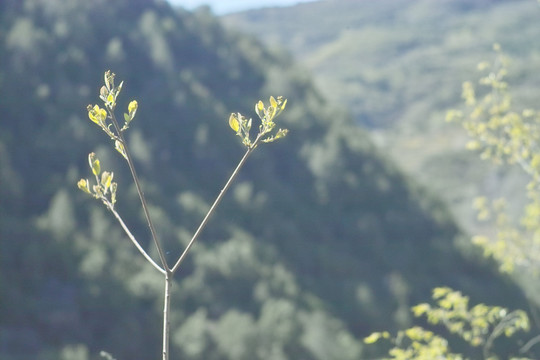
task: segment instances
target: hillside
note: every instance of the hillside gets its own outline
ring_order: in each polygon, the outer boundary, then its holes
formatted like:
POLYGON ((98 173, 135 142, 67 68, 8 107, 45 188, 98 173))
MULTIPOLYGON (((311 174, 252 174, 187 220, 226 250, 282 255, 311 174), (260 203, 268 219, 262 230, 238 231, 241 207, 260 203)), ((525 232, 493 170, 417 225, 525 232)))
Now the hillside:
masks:
POLYGON ((408 306, 427 299, 433 286, 446 285, 462 290, 478 300, 518 307, 523 300, 517 290, 495 274, 473 254, 463 255, 455 239, 461 234, 444 205, 400 172, 373 144, 346 112, 331 105, 315 88, 309 76, 287 56, 275 54, 247 36, 225 31, 217 19, 203 9, 191 14, 156 0, 76 1, 9 0, 0 2, 0 230, 0 358, 5 359, 94 359, 101 349, 111 352, 117 359, 150 359, 159 354, 162 281, 157 273, 143 261, 104 208, 77 190, 76 180, 88 176, 87 153, 97 151, 104 168, 113 169, 119 185, 118 208, 139 239, 148 237, 126 166, 101 133, 87 118, 86 105, 97 101, 104 70, 111 69, 125 82, 122 98, 125 103, 136 97, 140 107, 129 138, 158 231, 172 259, 178 254, 242 154, 242 147, 227 125, 228 114, 236 110, 249 115, 256 100, 282 94, 290 100, 281 120, 291 133, 283 142, 258 149, 179 273, 173 295, 172 354, 183 359, 357 359, 363 351, 360 337, 374 330, 394 328, 409 323, 408 306))
POLYGON ((223 24, 254 35, 273 49, 284 48, 313 73, 316 86, 325 97, 349 110, 357 123, 366 127, 377 144, 391 155, 400 168, 446 200, 462 226, 472 232, 479 230, 471 206, 471 199, 479 194, 494 197, 504 195, 514 198, 524 182, 517 173, 495 169, 464 149, 466 133, 458 126, 444 122, 446 109, 461 106, 460 92, 462 81, 477 79, 476 66, 479 62, 493 59, 492 44, 498 42, 511 59, 509 80, 517 108, 536 105, 537 101, 540 45, 537 40, 540 36, 540 28, 537 21, 540 11, 537 0, 442 0, 391 0, 369 1, 329 0, 303 4, 285 9, 275 8, 249 11, 222 17, 223 24))

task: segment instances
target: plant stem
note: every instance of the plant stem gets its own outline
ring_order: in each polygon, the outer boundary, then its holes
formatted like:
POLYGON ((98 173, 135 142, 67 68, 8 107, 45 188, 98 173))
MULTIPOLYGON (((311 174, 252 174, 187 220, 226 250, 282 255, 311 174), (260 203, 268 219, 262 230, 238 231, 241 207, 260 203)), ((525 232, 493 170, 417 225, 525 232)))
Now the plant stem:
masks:
POLYGON ((129 167, 140 199, 145 217, 151 233, 152 238, 157 249, 162 265, 165 270, 169 270, 164 252, 156 234, 155 228, 151 219, 145 197, 141 187, 139 179, 137 175, 136 171, 129 149, 119 125, 112 109, 109 112, 113 124, 116 130, 118 138, 119 138, 124 148, 129 167))
POLYGON ((112 213, 119 223, 127 235, 135 246, 139 251, 152 266, 157 270, 164 275, 166 275, 166 271, 162 268, 153 260, 136 239, 127 226, 121 217, 110 202, 105 198, 101 199, 104 201, 107 207, 112 213))
POLYGON ((213 204, 204 218, 180 257, 179 258, 173 267, 171 271, 173 274, 176 272, 192 246, 195 242, 204 228, 207 224, 210 218, 228 190, 249 156, 257 146, 261 137, 260 134, 252 145, 248 149, 242 158, 223 188, 215 200, 213 204))
POLYGON ((165 274, 165 282, 164 299, 163 322, 163 344, 162 351, 163 355, 162 360, 169 360, 169 349, 170 327, 170 299, 171 295, 172 281, 173 273, 168 269, 165 274))

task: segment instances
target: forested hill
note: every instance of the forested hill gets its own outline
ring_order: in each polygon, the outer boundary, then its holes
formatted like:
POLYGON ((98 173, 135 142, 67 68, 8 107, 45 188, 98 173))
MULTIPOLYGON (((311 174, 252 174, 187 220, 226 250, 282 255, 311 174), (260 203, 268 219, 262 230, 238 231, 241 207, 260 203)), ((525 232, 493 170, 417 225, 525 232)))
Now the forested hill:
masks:
POLYGON ((255 100, 283 94, 290 102, 280 120, 291 132, 282 142, 258 148, 178 275, 174 289, 171 345, 175 359, 357 359, 362 351, 361 337, 374 330, 387 329, 409 323, 408 306, 428 298, 432 287, 446 284, 490 303, 515 304, 520 295, 471 256, 464 257, 454 244, 459 232, 444 206, 413 184, 380 154, 344 111, 332 106, 315 90, 308 75, 287 58, 269 52, 251 38, 225 31, 214 17, 204 9, 194 13, 173 9, 163 1, 141 0, 46 0, 3 0, 0 7, 0 359, 94 359, 103 348, 119 359, 151 359, 159 355, 162 283, 159 273, 145 263, 105 209, 76 189, 77 179, 89 177, 87 154, 96 150, 104 169, 112 169, 119 184, 117 208, 140 239, 149 238, 127 167, 102 133, 87 117, 86 105, 97 102, 104 71, 110 68, 125 83, 121 101, 138 100, 140 109, 128 135, 156 225, 171 258, 177 256, 241 156, 243 148, 226 123, 231 111, 251 114, 255 100))
POLYGON ((534 107, 538 102, 537 86, 539 81, 540 49, 539 3, 535 0, 388 0, 369 1, 326 0, 301 4, 288 8, 269 8, 247 11, 222 17, 222 21, 227 25, 254 35, 271 47, 289 50, 298 61, 312 72, 315 83, 325 97, 348 108, 357 123, 366 127, 378 144, 383 147, 403 170, 444 198, 463 227, 473 233, 479 231, 471 205, 472 198, 480 195, 495 198, 503 196, 514 199, 524 183, 522 179, 499 168, 495 170, 464 147, 468 137, 461 127, 444 122, 446 110, 461 106, 461 84, 468 80, 475 81, 480 74, 475 71, 478 63, 493 60, 493 44, 498 42, 509 59, 508 80, 512 90, 514 104, 518 107, 534 107))

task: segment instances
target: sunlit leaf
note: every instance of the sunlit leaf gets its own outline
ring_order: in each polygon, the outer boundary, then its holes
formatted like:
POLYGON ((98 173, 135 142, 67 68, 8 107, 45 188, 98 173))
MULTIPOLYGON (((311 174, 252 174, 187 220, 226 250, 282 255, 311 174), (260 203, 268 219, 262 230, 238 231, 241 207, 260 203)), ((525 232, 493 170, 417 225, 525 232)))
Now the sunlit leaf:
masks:
POLYGON ((134 100, 130 102, 128 106, 128 110, 130 119, 132 120, 134 117, 138 108, 138 104, 136 100, 134 100))
POLYGON ((112 172, 110 173, 106 171, 105 170, 102 174, 101 179, 101 183, 103 187, 104 187, 106 191, 111 185, 113 177, 114 176, 112 172))
POLYGON ((259 117, 260 118, 262 119, 264 116, 264 106, 263 102, 259 100, 256 104, 255 107, 255 111, 259 117))
POLYGON ((270 96, 270 104, 273 108, 277 108, 278 106, 278 104, 273 96, 270 96))
POLYGON ((240 124, 239 122, 238 115, 235 113, 231 113, 229 120, 229 124, 230 126, 234 131, 238 133, 240 128, 240 124))
POLYGON ((89 188, 89 185, 88 180, 84 179, 80 179, 77 184, 78 188, 85 192, 89 194, 91 194, 91 192, 89 188))
POLYGON ((96 154, 92 152, 93 153, 90 153, 88 157, 89 163, 90 166, 94 175, 97 176, 99 175, 101 171, 100 168, 100 163, 98 158, 97 160, 96 154))
POLYGON ((286 98, 280 106, 281 110, 281 111, 285 109, 287 103, 287 99, 286 98))
POLYGON ((372 344, 378 341, 382 336, 382 334, 377 332, 370 334, 368 337, 364 338, 364 342, 367 344, 372 344))

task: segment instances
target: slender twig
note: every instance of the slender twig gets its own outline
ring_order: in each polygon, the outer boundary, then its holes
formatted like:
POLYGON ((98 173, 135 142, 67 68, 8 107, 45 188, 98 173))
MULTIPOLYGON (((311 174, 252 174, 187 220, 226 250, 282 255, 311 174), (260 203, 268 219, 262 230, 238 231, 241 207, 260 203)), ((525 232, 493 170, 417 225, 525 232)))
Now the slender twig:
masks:
POLYGON ((155 228, 151 219, 145 197, 141 187, 139 179, 137 175, 135 167, 130 153, 129 148, 118 123, 113 111, 111 110, 109 113, 112 122, 116 130, 118 137, 123 145, 127 161, 141 202, 144 214, 150 230, 152 238, 157 249, 162 265, 165 270, 169 269, 166 259, 165 254, 159 241, 156 234, 155 228))
POLYGON ((179 258, 171 270, 173 274, 177 271, 180 265, 185 258, 192 246, 198 238, 202 231, 206 226, 210 218, 219 204, 241 169, 249 156, 257 146, 261 137, 260 134, 254 142, 253 145, 249 147, 221 191, 194 234, 192 238, 179 258))
POLYGON ((499 336, 503 334, 508 325, 515 319, 519 317, 518 312, 514 311, 505 316, 495 327, 489 336, 483 348, 483 353, 484 359, 488 359, 490 351, 493 345, 494 340, 499 336))
POLYGON ((528 341, 524 346, 520 348, 519 352, 522 354, 526 353, 527 352, 535 345, 539 343, 540 343, 540 335, 538 335, 528 341))
POLYGON ((162 360, 169 360, 169 349, 170 327, 170 302, 172 283, 173 273, 168 269, 165 274, 165 284, 164 299, 163 322, 163 329, 162 360))
POLYGON ((114 208, 111 202, 107 198, 103 197, 102 199, 108 208, 112 213, 119 223, 129 238, 135 246, 139 251, 152 266, 162 274, 166 275, 166 271, 157 264, 149 255, 140 244, 131 232, 119 214, 114 208))

